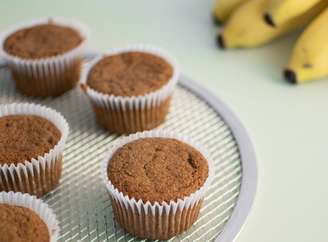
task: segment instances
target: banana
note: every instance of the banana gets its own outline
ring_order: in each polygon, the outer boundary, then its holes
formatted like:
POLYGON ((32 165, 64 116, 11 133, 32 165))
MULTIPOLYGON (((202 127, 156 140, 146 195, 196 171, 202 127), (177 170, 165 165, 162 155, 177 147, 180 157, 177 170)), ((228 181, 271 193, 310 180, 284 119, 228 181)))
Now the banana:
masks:
POLYGON ((287 69, 284 71, 284 75, 287 81, 291 83, 303 83, 313 79, 321 78, 327 76, 328 76, 328 30, 327 26, 328 20, 328 7, 313 21, 301 35, 297 41, 292 53, 287 69))
POLYGON ((328 6, 328 1, 321 1, 304 14, 292 19, 276 28, 272 28, 262 21, 262 15, 267 3, 267 0, 251 0, 241 5, 238 9, 237 8, 219 34, 217 39, 218 43, 221 48, 255 47, 266 43, 283 35, 306 25, 326 7, 328 6))
POLYGON ((241 3, 247 1, 245 0, 215 0, 214 9, 214 14, 213 12, 214 19, 216 23, 220 24, 226 21, 234 9, 236 9, 241 3))
POLYGON ((267 9, 264 14, 264 19, 266 23, 272 26, 279 26, 295 17, 296 17, 304 13, 310 9, 320 1, 327 1, 325 0, 269 0, 268 4, 267 9))

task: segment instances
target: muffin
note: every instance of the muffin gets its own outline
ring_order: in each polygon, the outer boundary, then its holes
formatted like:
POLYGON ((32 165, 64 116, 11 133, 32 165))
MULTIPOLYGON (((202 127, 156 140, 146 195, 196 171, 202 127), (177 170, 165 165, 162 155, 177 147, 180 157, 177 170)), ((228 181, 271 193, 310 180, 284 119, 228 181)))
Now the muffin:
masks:
POLYGON ((150 48, 139 46, 125 49, 117 50, 97 58, 86 67, 82 76, 82 86, 85 92, 89 96, 98 124, 111 132, 125 134, 152 129, 163 123, 168 112, 174 87, 178 78, 178 73, 176 65, 174 61, 162 52, 154 48, 150 48))
POLYGON ((198 217, 205 193, 209 186, 213 177, 213 167, 211 159, 205 150, 185 137, 175 135, 161 131, 149 131, 128 136, 122 139, 109 150, 103 162, 101 175, 111 196, 113 213, 118 223, 128 232, 140 238, 153 239, 168 239, 181 233, 191 227, 198 217))
POLYGON ((30 209, 23 207, 14 205, 2 204, 0 202, 0 242, 17 241, 24 239, 24 241, 29 242, 37 241, 40 242, 50 242, 49 233, 46 225, 38 215, 30 209))
POLYGON ((63 154, 62 154, 68 133, 68 125, 65 119, 60 114, 53 110, 39 105, 31 104, 12 104, 8 105, 0 105, 0 191, 11 191, 29 193, 40 197, 51 191, 58 185, 61 175, 63 154))
POLYGON ((59 231, 58 224, 56 217, 50 208, 40 200, 35 197, 27 194, 8 192, 10 193, 0 192, 0 242, 17 242, 21 241, 28 242, 53 242, 57 241, 59 231))
POLYGON ((79 80, 82 61, 82 57, 87 37, 87 33, 83 26, 74 22, 55 18, 53 19, 36 21, 16 27, 2 34, 0 41, 0 54, 8 64, 10 68, 18 90, 25 95, 42 97, 53 96, 57 96, 73 88, 79 80))

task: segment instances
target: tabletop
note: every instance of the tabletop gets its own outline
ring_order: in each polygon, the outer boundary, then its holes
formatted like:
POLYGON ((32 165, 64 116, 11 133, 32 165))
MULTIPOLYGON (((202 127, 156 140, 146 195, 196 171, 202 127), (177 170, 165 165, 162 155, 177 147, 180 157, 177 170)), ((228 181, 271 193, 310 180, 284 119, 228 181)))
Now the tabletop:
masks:
POLYGON ((91 29, 91 39, 88 47, 90 51, 105 51, 111 48, 125 46, 130 44, 141 43, 156 45, 170 52, 178 61, 182 72, 219 96, 232 108, 246 128, 254 144, 258 160, 258 187, 254 204, 246 223, 235 241, 240 242, 267 241, 265 242, 288 241, 306 242, 311 241, 327 241, 327 236, 324 231, 325 222, 328 218, 328 193, 326 189, 328 163, 326 154, 328 114, 326 107, 328 100, 328 79, 298 86, 292 86, 284 82, 281 76, 281 70, 288 60, 296 34, 286 37, 260 48, 244 50, 219 50, 214 42, 218 29, 212 24, 211 13, 213 1, 181 0, 156 0, 121 1, 101 0, 58 0, 54 1, 36 0, 0 0, 0 30, 21 21, 48 16, 60 16, 74 18, 85 23, 91 29))

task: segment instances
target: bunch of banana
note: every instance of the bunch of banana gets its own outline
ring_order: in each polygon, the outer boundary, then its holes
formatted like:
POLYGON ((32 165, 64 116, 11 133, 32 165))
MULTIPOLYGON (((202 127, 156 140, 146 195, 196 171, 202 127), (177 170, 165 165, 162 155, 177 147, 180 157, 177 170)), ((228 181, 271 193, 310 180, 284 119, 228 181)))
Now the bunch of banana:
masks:
POLYGON ((284 71, 284 75, 287 81, 291 83, 302 83, 312 79, 320 78, 328 75, 328 0, 216 0, 214 11, 215 19, 224 24, 217 38, 218 43, 221 48, 248 48, 262 45, 293 31, 308 26, 297 41, 287 68, 284 71))

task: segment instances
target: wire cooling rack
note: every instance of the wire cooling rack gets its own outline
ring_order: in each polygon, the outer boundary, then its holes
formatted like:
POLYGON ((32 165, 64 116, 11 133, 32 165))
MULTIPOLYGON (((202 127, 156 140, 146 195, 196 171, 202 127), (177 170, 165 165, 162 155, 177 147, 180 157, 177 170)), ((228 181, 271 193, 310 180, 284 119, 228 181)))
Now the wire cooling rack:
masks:
MULTIPOLYGON (((208 92, 186 77, 182 76, 174 94, 172 105, 167 120, 160 128, 188 135, 208 148, 214 157, 215 165, 215 178, 206 196, 205 202, 198 220, 190 229, 181 235, 174 237, 169 241, 232 241, 242 226, 250 208, 254 197, 256 186, 256 164, 252 146, 245 131, 236 118, 223 103, 208 92)), ((110 200, 104 184, 100 181, 100 163, 107 146, 120 135, 110 134, 99 128, 95 122, 92 110, 87 98, 78 87, 55 99, 41 99, 25 97, 16 92, 8 70, 3 66, 0 70, 0 104, 18 102, 34 102, 49 106, 61 112, 69 122, 70 132, 64 153, 63 170, 60 185, 52 192, 43 198, 54 210, 60 223, 61 232, 60 241, 141 241, 121 229, 113 217, 110 200)))

